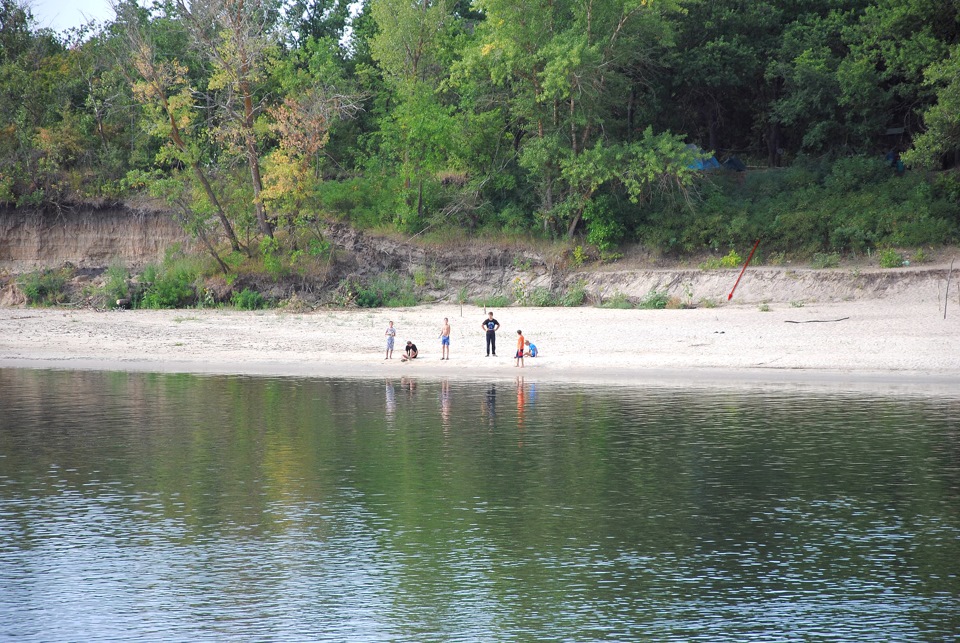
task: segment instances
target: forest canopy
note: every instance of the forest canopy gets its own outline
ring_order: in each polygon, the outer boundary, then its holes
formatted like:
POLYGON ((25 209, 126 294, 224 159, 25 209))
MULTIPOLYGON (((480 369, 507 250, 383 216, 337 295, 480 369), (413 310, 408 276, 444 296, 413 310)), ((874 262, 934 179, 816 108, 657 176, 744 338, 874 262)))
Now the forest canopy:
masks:
POLYGON ((885 245, 955 242, 960 216, 960 3, 955 0, 474 0, 373 0, 352 4, 343 0, 157 0, 146 8, 131 0, 116 3, 116 19, 57 34, 37 27, 27 1, 0 0, 0 205, 50 209, 147 193, 162 201, 210 250, 265 251, 323 218, 406 233, 511 234, 583 239, 604 254, 627 240, 678 253, 725 249, 763 236, 772 250, 854 252, 885 245))

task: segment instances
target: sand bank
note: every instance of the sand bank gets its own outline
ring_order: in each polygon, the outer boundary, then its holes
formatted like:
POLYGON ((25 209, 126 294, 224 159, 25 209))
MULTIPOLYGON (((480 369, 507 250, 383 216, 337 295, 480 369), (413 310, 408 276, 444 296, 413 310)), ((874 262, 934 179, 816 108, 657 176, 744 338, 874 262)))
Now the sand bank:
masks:
POLYGON ((556 381, 717 383, 816 382, 845 387, 904 387, 946 390, 960 389, 960 308, 944 319, 941 305, 934 296, 905 295, 891 298, 817 304, 722 305, 714 308, 666 310, 618 310, 591 308, 504 308, 493 311, 500 324, 497 357, 485 357, 482 307, 439 304, 414 308, 308 312, 300 314, 274 311, 246 312, 227 310, 113 311, 0 308, 0 367, 20 367, 344 377, 513 378, 520 372, 512 358, 518 328, 540 348, 540 357, 525 360, 524 377, 556 381), (452 325, 451 360, 440 361, 439 333, 444 316, 452 325), (391 319, 398 330, 394 360, 384 360, 384 330, 391 319), (406 339, 420 347, 420 358, 409 364, 398 359, 406 339))

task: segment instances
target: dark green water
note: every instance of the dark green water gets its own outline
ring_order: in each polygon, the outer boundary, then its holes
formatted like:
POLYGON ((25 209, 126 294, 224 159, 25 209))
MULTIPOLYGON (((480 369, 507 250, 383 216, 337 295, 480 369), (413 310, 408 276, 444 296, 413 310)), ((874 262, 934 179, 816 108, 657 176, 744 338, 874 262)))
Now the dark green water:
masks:
POLYGON ((825 392, 654 388, 617 389, 523 382, 356 381, 17 370, 0 370, 0 640, 33 641, 751 641, 954 641, 960 639, 960 397, 869 397, 825 392))

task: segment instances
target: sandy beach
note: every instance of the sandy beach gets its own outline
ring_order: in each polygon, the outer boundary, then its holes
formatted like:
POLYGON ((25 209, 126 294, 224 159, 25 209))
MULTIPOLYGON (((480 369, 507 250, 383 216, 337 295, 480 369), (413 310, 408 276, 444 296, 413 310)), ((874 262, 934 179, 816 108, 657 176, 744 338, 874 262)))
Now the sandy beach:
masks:
POLYGON ((0 307, 0 367, 82 369, 306 376, 464 378, 514 378, 520 373, 513 359, 518 328, 539 347, 540 357, 526 360, 522 375, 543 380, 625 383, 648 382, 756 383, 803 382, 845 387, 895 387, 951 391, 960 385, 960 308, 945 318, 936 293, 911 291, 884 298, 822 303, 723 304, 712 308, 653 310, 630 309, 509 307, 493 311, 500 324, 497 358, 484 356, 483 307, 440 304, 400 309, 362 309, 292 313, 273 310, 252 312, 213 309, 108 311, 0 307), (441 361, 439 334, 444 316, 452 326, 451 360, 441 361), (384 360, 384 333, 389 320, 396 322, 397 342, 393 360, 384 360), (407 339, 420 348, 420 358, 408 364, 398 359, 407 339))

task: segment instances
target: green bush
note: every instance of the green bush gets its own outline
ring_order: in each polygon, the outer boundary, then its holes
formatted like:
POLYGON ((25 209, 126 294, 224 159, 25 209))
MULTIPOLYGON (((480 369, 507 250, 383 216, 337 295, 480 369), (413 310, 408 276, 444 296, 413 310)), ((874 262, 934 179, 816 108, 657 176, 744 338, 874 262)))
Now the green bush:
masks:
POLYGON ((130 295, 128 283, 129 274, 126 268, 117 264, 113 264, 105 272, 105 277, 102 291, 106 302, 111 306, 115 304, 117 300, 128 298, 130 295))
POLYGON ((413 276, 414 284, 419 288, 423 288, 430 282, 430 274, 425 266, 416 266, 413 271, 413 276))
POLYGON ((880 252, 878 256, 879 265, 883 268, 890 268, 901 267, 903 264, 903 256, 897 251, 893 249, 885 249, 880 252))
MULTIPOLYGON (((759 237, 763 239, 763 250, 771 255, 779 252, 809 256, 819 252, 862 253, 877 247, 898 247, 953 243, 960 237, 960 221, 956 216, 956 195, 960 179, 951 182, 914 171, 898 177, 877 157, 852 157, 833 161, 826 159, 802 159, 789 168, 751 170, 735 177, 721 173, 705 177, 697 189, 701 198, 692 204, 664 195, 655 197, 633 231, 635 238, 654 249, 675 254, 713 252, 726 247, 742 247, 759 237)), ((710 262, 703 267, 719 267, 710 262)))
POLYGON ((67 269, 46 269, 21 275, 17 280, 18 286, 23 293, 29 305, 50 306, 63 303, 68 299, 64 288, 72 275, 71 271, 67 269))
POLYGON ((242 310, 258 310, 266 307, 266 299, 258 292, 245 287, 241 292, 235 292, 231 298, 231 304, 236 308, 242 310))
POLYGON ((739 267, 743 260, 742 258, 735 250, 731 249, 729 253, 722 257, 712 257, 700 264, 700 268, 705 270, 712 269, 739 267))
POLYGON ((382 307, 406 307, 415 306, 419 301, 415 291, 415 283, 411 278, 401 275, 394 271, 389 271, 377 276, 368 283, 358 285, 355 300, 358 306, 367 308, 382 307))
POLYGON ((743 261, 743 258, 734 250, 732 248, 728 254, 721 258, 720 263, 722 268, 738 268, 743 261))
POLYGON ((865 252, 876 244, 877 235, 875 230, 865 228, 863 224, 856 224, 852 225, 841 225, 833 229, 829 235, 829 244, 831 248, 841 251, 848 251, 856 253, 861 253, 865 252))
POLYGON ((582 217, 587 229, 587 242, 598 248, 602 254, 608 252, 621 242, 626 232, 624 225, 617 215, 618 209, 609 197, 602 196, 588 202, 582 213, 582 217))
POLYGON ((566 307, 578 307, 582 305, 586 298, 586 282, 583 280, 579 280, 573 284, 569 290, 560 297, 559 305, 566 307))
POLYGON ((398 194, 403 184, 399 178, 384 179, 382 176, 374 178, 354 178, 319 182, 315 187, 314 197, 318 210, 335 214, 346 219, 358 228, 373 228, 390 221, 393 215, 393 200, 384 198, 384 194, 398 194))
POLYGON ((665 309, 670 298, 666 292, 659 292, 655 290, 651 290, 645 297, 638 302, 637 307, 643 309, 665 309))
POLYGON ((509 306, 512 302, 508 295, 502 294, 497 295, 493 295, 477 299, 474 303, 477 306, 481 306, 489 308, 501 308, 509 306))
POLYGON ((357 305, 364 308, 372 308, 381 307, 383 304, 383 298, 375 290, 362 286, 357 289, 355 300, 357 305))
POLYGON ((161 270, 155 265, 151 264, 147 264, 144 268, 141 274, 141 282, 148 285, 155 282, 161 270))
POLYGON ((142 292, 138 304, 140 308, 161 309, 178 308, 190 306, 197 301, 197 293, 194 285, 201 275, 200 262, 197 258, 177 257, 170 253, 165 259, 162 266, 146 265, 141 275, 142 292))
POLYGON ((619 309, 631 309, 634 307, 627 295, 617 290, 613 295, 602 302, 600 308, 619 309))
POLYGON ((194 276, 184 271, 175 271, 160 275, 144 292, 140 302, 141 308, 158 309, 180 308, 188 306, 196 300, 196 293, 193 286, 194 276))
POLYGON ((261 259, 264 270, 275 280, 278 281, 289 274, 290 270, 289 264, 291 259, 282 249, 277 239, 272 237, 268 237, 260 240, 260 247, 261 259))
POLYGON ((833 253, 815 253, 811 261, 811 266, 816 269, 835 268, 839 266, 840 260, 840 255, 835 252, 833 253))
POLYGON ((537 287, 532 290, 528 296, 527 305, 538 307, 548 307, 557 305, 557 301, 553 294, 549 289, 542 287, 537 287))

